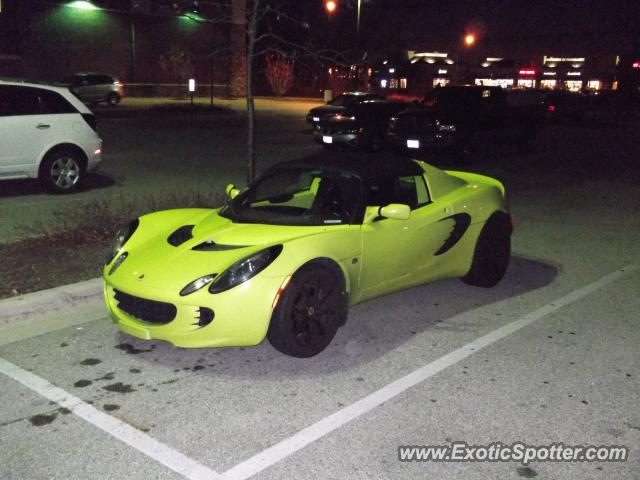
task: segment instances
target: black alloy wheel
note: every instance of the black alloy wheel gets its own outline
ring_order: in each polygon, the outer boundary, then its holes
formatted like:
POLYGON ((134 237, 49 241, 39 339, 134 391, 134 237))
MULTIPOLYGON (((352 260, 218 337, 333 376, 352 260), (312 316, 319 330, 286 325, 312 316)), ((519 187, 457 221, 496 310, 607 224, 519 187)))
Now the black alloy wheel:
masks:
POLYGON ((292 278, 273 313, 267 336, 271 344, 279 351, 291 356, 304 358, 313 356, 321 352, 329 345, 336 333, 339 326, 345 323, 347 312, 346 297, 343 286, 344 282, 333 269, 319 262, 311 262, 300 268, 292 278))

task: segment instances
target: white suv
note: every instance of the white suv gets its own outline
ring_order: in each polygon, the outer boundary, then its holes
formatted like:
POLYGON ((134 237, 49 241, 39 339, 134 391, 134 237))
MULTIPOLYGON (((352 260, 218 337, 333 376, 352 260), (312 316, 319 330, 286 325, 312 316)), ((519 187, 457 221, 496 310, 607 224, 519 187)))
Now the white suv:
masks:
POLYGON ((67 89, 43 84, 4 80, 0 80, 0 180, 24 178, 38 178, 46 188, 58 193, 66 193, 75 190, 82 182, 87 171, 95 170, 102 159, 102 141, 96 131, 95 117, 85 105, 67 89))

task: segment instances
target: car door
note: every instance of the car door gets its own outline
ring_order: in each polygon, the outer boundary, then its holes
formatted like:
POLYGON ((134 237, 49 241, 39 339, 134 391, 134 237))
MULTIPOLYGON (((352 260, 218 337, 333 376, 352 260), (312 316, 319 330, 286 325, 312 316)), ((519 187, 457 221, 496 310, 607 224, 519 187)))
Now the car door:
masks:
POLYGON ((451 225, 440 221, 450 210, 449 205, 431 201, 429 195, 424 177, 419 175, 390 178, 378 184, 372 184, 368 202, 369 206, 384 206, 391 203, 409 204, 412 213, 408 220, 385 219, 379 217, 363 224, 362 231, 363 250, 360 283, 360 300, 421 283, 435 254, 451 233, 451 225))
POLYGON ((36 88, 8 85, 2 85, 0 89, 0 128, 3 138, 0 144, 0 174, 4 176, 21 175, 32 175, 42 148, 48 143, 50 135, 50 126, 42 115, 43 113, 36 88))

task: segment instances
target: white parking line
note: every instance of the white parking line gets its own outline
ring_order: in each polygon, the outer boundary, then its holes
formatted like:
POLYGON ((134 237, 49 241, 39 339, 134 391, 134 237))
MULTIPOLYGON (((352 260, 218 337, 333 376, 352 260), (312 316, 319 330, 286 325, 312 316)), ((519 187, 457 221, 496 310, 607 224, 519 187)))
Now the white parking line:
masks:
POLYGON ((510 335, 560 309, 581 299, 629 273, 638 269, 638 265, 629 265, 560 298, 455 350, 395 381, 352 404, 315 423, 222 473, 223 480, 245 480, 302 449, 311 443, 325 436, 349 422, 361 416, 447 368, 463 360, 484 348, 510 335))
POLYGON ((153 459, 172 470, 190 480, 215 480, 221 478, 218 473, 162 443, 145 433, 114 417, 109 415, 41 378, 5 360, 0 357, 0 372, 46 398, 68 409, 74 414, 91 424, 153 459))

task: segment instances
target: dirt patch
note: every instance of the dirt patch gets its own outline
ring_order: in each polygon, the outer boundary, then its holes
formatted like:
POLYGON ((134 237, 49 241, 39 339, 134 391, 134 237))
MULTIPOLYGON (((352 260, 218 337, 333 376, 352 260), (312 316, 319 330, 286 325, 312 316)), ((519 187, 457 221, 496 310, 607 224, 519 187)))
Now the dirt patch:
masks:
POLYGON ((63 235, 56 236, 35 238, 8 244, 0 244, 0 256, 3 260, 0 264, 0 277, 7 280, 0 283, 0 298, 5 298, 55 287, 66 284, 86 280, 100 276, 102 267, 111 239, 111 235, 102 242, 97 242, 93 244, 77 244, 71 239, 63 235))

